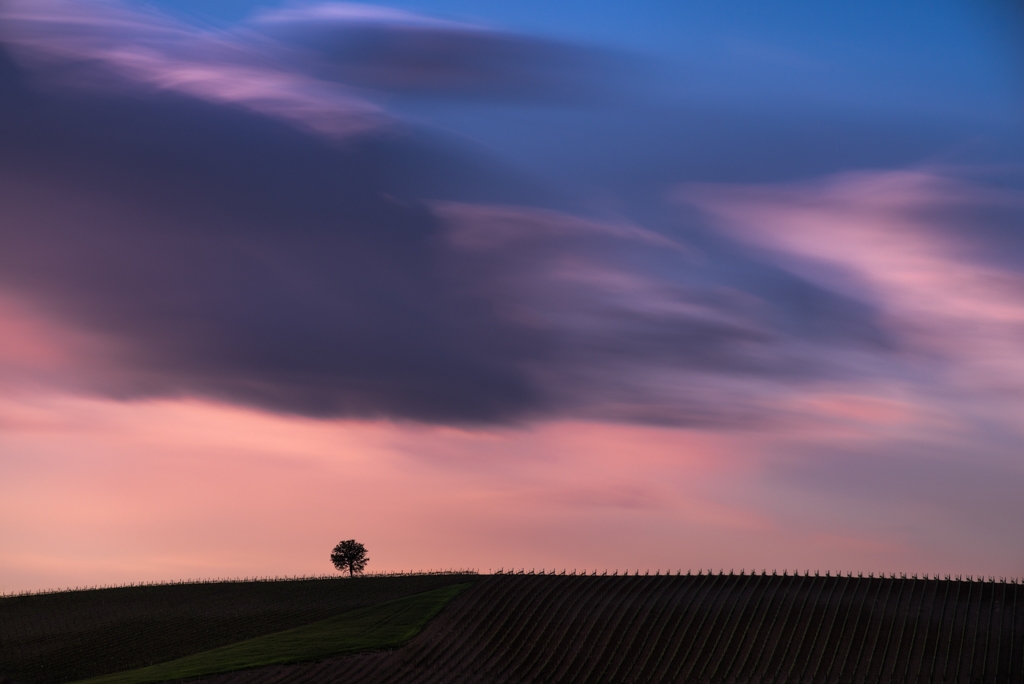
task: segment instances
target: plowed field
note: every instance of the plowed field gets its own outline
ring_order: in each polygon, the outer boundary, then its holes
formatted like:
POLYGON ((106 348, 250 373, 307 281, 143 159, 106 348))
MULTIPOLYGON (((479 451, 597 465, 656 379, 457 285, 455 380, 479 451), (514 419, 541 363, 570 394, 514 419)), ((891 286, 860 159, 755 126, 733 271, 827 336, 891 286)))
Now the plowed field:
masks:
POLYGON ((757 575, 644 576, 639 577, 500 575, 483 579, 455 601, 407 646, 390 653, 370 653, 322 662, 253 670, 205 679, 204 684, 296 684, 461 683, 558 684, 688 682, 903 682, 1016 683, 1024 681, 1024 615, 1021 585, 1007 583, 912 579, 757 575))

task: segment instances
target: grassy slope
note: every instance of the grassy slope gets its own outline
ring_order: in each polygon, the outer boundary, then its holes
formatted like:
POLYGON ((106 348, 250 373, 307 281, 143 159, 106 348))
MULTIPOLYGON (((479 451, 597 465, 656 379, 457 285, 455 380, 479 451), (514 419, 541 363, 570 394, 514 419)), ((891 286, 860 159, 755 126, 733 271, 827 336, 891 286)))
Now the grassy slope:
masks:
POLYGON ((126 587, 0 598, 0 675, 25 684, 56 684, 157 664, 267 634, 305 625, 357 609, 471 580, 471 575, 417 575, 392 577, 370 577, 210 583, 126 587))
POLYGON ((323 621, 226 646, 161 664, 86 680, 83 684, 139 684, 200 676, 266 665, 310 660, 365 650, 391 648, 401 645, 413 636, 453 598, 471 585, 466 582, 349 612, 323 621))

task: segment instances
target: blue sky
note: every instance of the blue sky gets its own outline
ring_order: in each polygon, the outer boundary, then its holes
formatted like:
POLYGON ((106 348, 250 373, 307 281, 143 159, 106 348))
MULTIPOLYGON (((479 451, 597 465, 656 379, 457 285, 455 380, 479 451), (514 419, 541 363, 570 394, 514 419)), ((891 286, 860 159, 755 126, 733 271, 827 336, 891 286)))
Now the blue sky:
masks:
MULTIPOLYGON (((662 92, 670 100, 706 104, 709 98, 728 102, 769 104, 776 107, 835 106, 871 111, 898 112, 1010 122, 1019 120, 1021 86, 1019 34, 1021 15, 1010 3, 914 2, 813 3, 790 1, 769 6, 751 2, 621 2, 497 2, 406 2, 387 5, 425 15, 569 41, 617 48, 666 59, 678 82, 662 83, 662 92)), ((206 3, 169 0, 145 3, 197 21, 237 22, 281 3, 237 2, 206 3)))

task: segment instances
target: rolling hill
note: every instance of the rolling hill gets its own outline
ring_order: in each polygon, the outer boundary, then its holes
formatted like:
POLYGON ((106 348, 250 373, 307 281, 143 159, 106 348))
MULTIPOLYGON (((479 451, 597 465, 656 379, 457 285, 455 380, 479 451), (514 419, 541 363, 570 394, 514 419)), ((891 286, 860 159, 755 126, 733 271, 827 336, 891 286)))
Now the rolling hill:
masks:
POLYGON ((894 682, 1024 683, 1024 589, 1016 582, 923 578, 704 573, 695 575, 592 576, 587 575, 502 574, 478 578, 405 646, 391 650, 244 670, 201 679, 204 684, 297 684, 454 683, 562 684, 676 682, 894 682))
POLYGON ((426 574, 407 576, 342 578, 166 584, 0 597, 0 677, 5 676, 21 684, 58 684, 157 664, 257 637, 309 624, 372 605, 473 580, 475 575, 453 574, 426 574))

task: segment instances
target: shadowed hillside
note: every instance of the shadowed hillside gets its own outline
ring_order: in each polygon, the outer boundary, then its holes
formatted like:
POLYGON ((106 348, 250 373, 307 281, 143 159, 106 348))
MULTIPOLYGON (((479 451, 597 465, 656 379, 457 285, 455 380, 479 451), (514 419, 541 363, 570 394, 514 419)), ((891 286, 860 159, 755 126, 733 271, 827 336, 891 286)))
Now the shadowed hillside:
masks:
POLYGON ((22 684, 57 684, 156 664, 247 639, 316 622, 352 610, 470 580, 475 576, 455 574, 425 574, 405 576, 193 583, 124 587, 0 598, 0 674, 22 684))
POLYGON ((644 576, 639 577, 500 575, 482 580, 455 602, 409 645, 392 653, 371 653, 321 662, 254 670, 202 680, 208 684, 313 684, 342 681, 348 684, 407 683, 561 683, 570 684, 646 682, 1024 682, 1024 611, 1018 607, 1024 595, 1019 584, 954 580, 754 575, 644 576))

